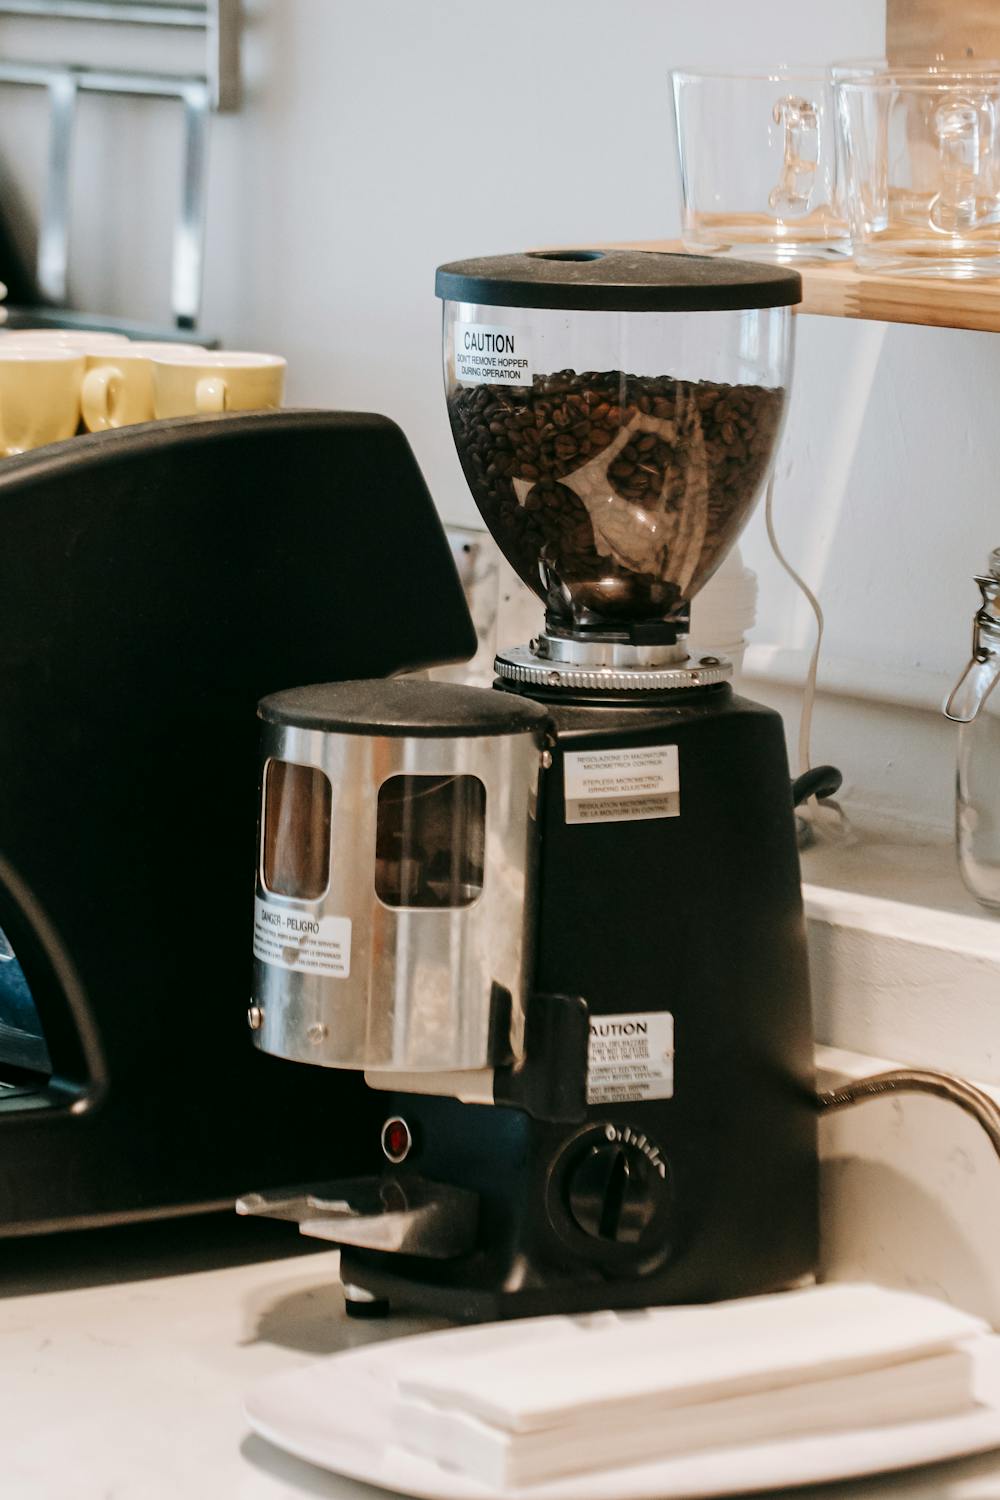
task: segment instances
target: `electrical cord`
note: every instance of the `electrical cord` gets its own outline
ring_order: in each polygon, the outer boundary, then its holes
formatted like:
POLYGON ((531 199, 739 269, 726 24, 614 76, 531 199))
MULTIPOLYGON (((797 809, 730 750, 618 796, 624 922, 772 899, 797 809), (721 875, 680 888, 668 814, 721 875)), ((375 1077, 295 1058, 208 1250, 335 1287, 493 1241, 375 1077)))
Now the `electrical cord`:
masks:
POLYGON ((932 1070, 912 1069, 898 1069, 856 1080, 817 1094, 817 1102, 823 1116, 889 1094, 903 1092, 926 1093, 954 1104, 975 1119, 988 1136, 996 1154, 1000 1158, 1000 1105, 981 1089, 957 1076, 932 1070))
MULTIPOLYGON (((798 780, 803 781, 812 770, 811 755, 812 726, 817 686, 818 665, 825 627, 825 617, 818 598, 785 555, 777 538, 774 520, 774 473, 772 469, 766 490, 765 505, 765 522, 768 539, 773 553, 779 564, 807 600, 816 622, 816 636, 803 691, 798 736, 798 780)), ((819 825, 836 840, 845 843, 851 842, 853 837, 849 821, 841 806, 828 794, 812 794, 799 814, 800 846, 810 843, 819 825)))
POLYGON ((774 495, 774 475, 773 470, 768 482, 765 501, 765 521, 768 539, 775 557, 780 565, 792 580, 808 602, 816 621, 816 637, 804 688, 798 739, 798 762, 800 775, 811 769, 811 734, 819 658, 825 626, 824 613, 817 597, 786 557, 778 541, 774 523, 773 505, 774 495))
POLYGON ((826 800, 832 798, 841 787, 843 778, 838 768, 825 765, 811 768, 795 778, 792 784, 792 794, 793 804, 797 807, 804 801, 814 798, 826 800))

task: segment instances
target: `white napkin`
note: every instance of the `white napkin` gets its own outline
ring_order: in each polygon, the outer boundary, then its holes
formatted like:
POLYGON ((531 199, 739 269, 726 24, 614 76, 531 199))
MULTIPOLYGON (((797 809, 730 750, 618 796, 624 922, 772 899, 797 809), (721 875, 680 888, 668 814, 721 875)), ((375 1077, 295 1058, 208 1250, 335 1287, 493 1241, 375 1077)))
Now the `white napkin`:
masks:
POLYGON ((931 1299, 869 1286, 843 1284, 707 1306, 656 1309, 630 1314, 544 1319, 410 1339, 396 1347, 393 1424, 403 1447, 499 1487, 719 1445, 946 1415, 972 1406, 970 1359, 960 1345, 988 1331, 982 1322, 931 1299))
POLYGON ((530 1432, 511 1433, 463 1413, 441 1409, 412 1399, 397 1402, 391 1415, 397 1443, 411 1452, 466 1474, 500 1491, 578 1473, 650 1461, 702 1450, 779 1440, 804 1435, 861 1429, 957 1414, 970 1408, 974 1364, 968 1350, 958 1349, 890 1367, 816 1381, 666 1410, 652 1421, 648 1412, 574 1422, 530 1432))

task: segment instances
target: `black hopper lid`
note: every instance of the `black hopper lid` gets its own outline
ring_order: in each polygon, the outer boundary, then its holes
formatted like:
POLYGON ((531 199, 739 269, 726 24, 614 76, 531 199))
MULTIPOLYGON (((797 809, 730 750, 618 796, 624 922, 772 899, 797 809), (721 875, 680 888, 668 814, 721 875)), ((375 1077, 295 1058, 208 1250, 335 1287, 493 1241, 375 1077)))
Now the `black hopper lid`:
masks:
POLYGON ((535 251, 451 262, 436 269, 436 296, 452 301, 486 305, 581 310, 640 311, 691 311, 736 310, 790 306, 801 302, 801 276, 786 268, 724 258, 652 251, 572 248, 563 250, 535 251))

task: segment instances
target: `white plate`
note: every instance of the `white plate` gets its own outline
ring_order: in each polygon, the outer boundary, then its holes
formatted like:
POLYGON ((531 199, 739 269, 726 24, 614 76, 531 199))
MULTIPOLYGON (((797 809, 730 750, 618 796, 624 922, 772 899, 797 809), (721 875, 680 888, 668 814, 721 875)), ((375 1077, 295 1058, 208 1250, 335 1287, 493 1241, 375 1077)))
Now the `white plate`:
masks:
POLYGON ((483 1500, 500 1495, 506 1500, 659 1500, 730 1495, 861 1477, 974 1454, 1000 1447, 1000 1336, 983 1337, 976 1354, 976 1410, 960 1416, 748 1446, 723 1448, 678 1458, 585 1474, 519 1489, 494 1490, 395 1447, 388 1421, 390 1355, 377 1346, 350 1351, 266 1380, 253 1390, 244 1406, 251 1426, 262 1437, 296 1456, 328 1470, 421 1500, 483 1500))

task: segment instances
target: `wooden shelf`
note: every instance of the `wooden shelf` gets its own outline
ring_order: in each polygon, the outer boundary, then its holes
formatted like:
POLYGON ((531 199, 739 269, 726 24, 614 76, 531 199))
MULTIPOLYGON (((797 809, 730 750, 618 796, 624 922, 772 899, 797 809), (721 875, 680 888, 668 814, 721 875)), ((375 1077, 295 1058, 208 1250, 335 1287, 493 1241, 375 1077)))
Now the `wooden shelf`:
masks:
MULTIPOLYGON (((1000 332, 1000 277, 964 280, 862 274, 849 262, 797 266, 803 277, 803 300, 797 310, 802 313, 993 332, 1000 332)), ((680 241, 631 242, 626 248, 665 251, 682 251, 680 241)))

